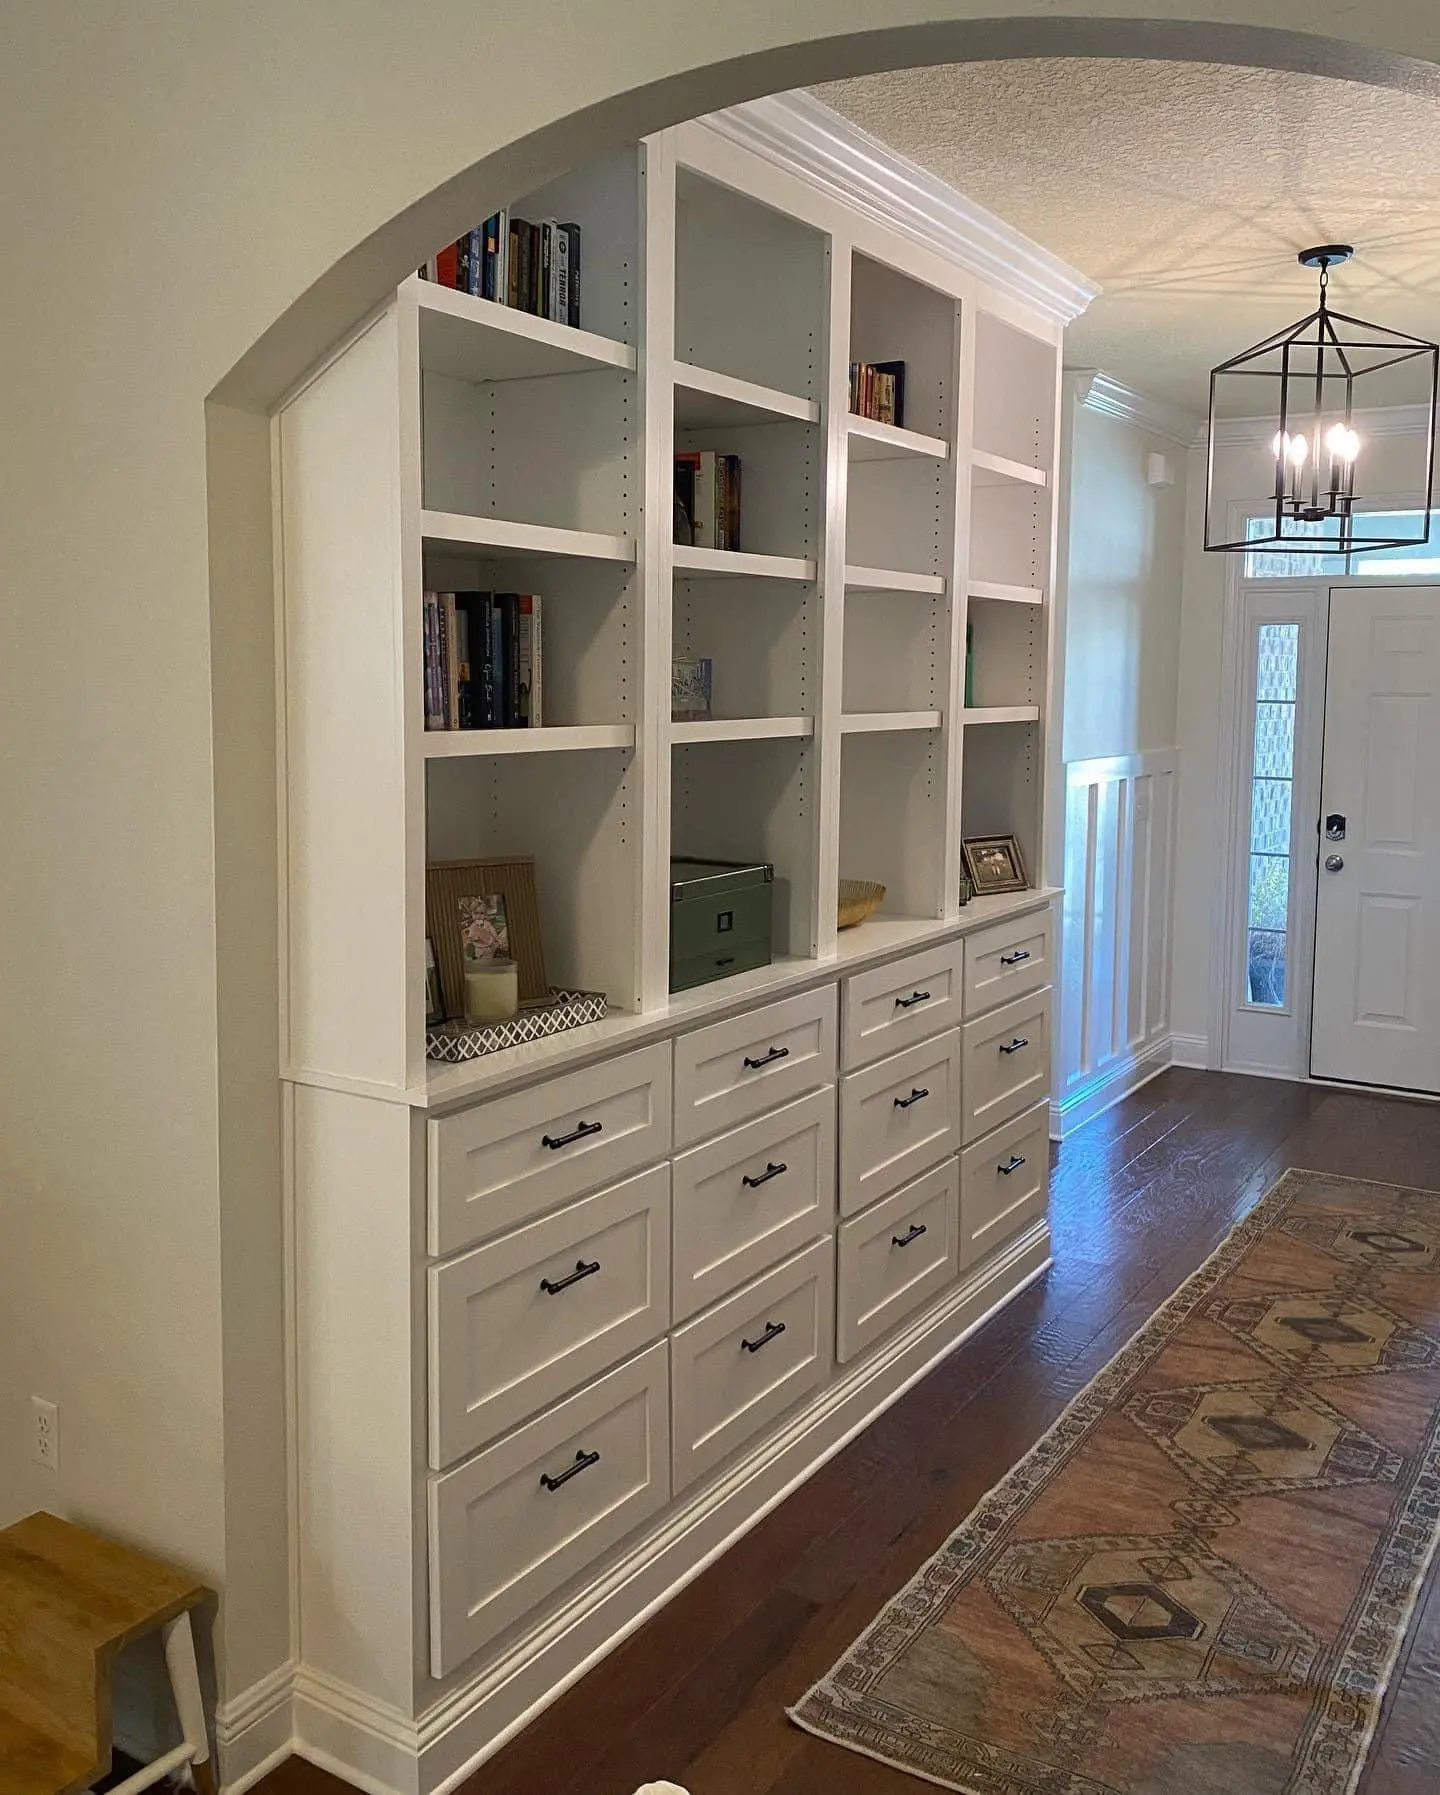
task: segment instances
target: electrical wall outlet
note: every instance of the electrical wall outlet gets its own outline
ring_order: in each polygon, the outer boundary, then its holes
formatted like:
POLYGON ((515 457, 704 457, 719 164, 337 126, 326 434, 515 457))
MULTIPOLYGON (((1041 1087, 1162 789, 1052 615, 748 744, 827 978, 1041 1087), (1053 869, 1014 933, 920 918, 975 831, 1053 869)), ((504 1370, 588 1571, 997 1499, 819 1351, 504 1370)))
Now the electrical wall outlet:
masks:
POLYGON ((59 1471, 59 1417, 57 1404, 32 1395, 33 1456, 36 1462, 48 1470, 59 1471))

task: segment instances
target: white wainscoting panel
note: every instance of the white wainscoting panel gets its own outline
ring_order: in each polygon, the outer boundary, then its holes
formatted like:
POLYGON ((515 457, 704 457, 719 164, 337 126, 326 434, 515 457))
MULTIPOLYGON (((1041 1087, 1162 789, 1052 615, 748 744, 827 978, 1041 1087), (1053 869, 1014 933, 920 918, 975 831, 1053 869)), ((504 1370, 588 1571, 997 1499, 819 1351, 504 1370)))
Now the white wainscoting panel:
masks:
POLYGON ((1052 1133, 1060 1139, 1170 1064, 1170 949, 1178 761, 1175 749, 1133 755, 1067 763, 1060 971, 1061 996, 1052 1133))

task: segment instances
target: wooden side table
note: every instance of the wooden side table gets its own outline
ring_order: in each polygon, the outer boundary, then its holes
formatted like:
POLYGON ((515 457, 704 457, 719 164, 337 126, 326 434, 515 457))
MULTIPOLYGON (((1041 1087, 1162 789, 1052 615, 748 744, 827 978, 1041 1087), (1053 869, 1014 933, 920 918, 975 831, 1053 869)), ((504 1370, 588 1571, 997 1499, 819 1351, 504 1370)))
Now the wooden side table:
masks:
POLYGON ((200 1795, 216 1795, 190 1616, 210 1591, 173 1567, 42 1511, 0 1531, 0 1795, 76 1795, 110 1771, 112 1743, 111 1671, 116 1653, 131 1641, 160 1632, 184 1742, 115 1787, 110 1795, 134 1795, 188 1765, 200 1795))

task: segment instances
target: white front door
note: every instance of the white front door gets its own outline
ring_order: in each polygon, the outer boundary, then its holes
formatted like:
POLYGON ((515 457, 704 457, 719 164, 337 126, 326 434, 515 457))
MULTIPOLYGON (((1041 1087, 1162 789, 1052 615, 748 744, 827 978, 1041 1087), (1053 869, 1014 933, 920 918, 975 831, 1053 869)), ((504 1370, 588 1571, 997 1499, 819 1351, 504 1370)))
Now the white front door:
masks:
POLYGON ((1440 586, 1335 589, 1331 596, 1321 811, 1311 1066, 1314 1076, 1426 1092, 1440 1092, 1440 586))

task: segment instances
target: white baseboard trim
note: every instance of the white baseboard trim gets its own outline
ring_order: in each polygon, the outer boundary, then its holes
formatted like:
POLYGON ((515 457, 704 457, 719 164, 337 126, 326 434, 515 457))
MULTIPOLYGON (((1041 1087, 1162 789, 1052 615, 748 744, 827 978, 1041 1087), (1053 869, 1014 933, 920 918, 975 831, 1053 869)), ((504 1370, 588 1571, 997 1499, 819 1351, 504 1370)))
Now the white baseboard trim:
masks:
POLYGON ((1209 1069, 1210 1044, 1207 1036, 1171 1033, 1172 1063, 1177 1066, 1193 1069, 1209 1069))
POLYGON ((295 1752, 372 1795, 449 1795, 518 1732, 623 1641, 1050 1265, 1049 1225, 1042 1219, 863 1363, 841 1376, 816 1399, 636 1540, 592 1582, 509 1647, 473 1681, 448 1695, 416 1722, 303 1664, 296 1671, 294 1690, 295 1752))
POLYGON ((1114 1060, 1097 1073, 1077 1084, 1076 1088, 1051 1106, 1051 1138, 1062 1141, 1088 1122, 1136 1091, 1172 1065, 1172 1036, 1165 1034, 1135 1052, 1114 1060))
POLYGON ((232 1699, 217 1706, 215 1724, 220 1795, 242 1795, 292 1752, 294 1730, 292 1706, 297 1665, 289 1660, 232 1699))

